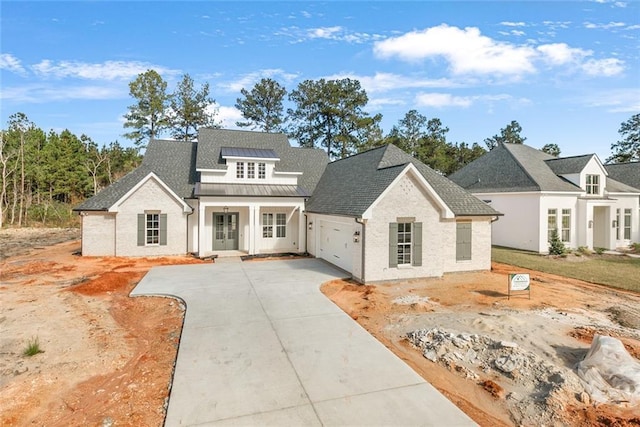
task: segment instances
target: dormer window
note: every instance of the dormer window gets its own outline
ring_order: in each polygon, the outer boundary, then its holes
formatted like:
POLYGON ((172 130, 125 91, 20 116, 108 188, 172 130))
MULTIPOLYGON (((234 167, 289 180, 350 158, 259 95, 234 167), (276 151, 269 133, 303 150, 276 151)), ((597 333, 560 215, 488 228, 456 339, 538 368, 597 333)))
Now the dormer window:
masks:
POLYGON ((588 174, 590 175, 586 175, 586 194, 589 195, 598 195, 600 194, 599 187, 599 175, 594 175, 588 174))
POLYGON ((247 165, 247 178, 250 179, 254 179, 255 177, 255 163, 253 162, 248 162, 247 165))
POLYGON ((244 178, 244 163, 242 162, 237 162, 236 165, 236 178, 240 178, 240 179, 244 178))
POLYGON ((258 163, 258 179, 265 179, 266 177, 266 164, 264 163, 258 163))

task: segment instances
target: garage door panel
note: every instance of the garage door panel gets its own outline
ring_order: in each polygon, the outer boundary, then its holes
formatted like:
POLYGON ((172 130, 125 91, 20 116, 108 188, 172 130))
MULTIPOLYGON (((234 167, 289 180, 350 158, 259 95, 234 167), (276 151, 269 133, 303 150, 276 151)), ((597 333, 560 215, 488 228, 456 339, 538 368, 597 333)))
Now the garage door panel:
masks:
POLYGON ((320 257, 333 264, 347 271, 351 272, 351 256, 349 246, 350 232, 349 227, 345 224, 327 221, 320 221, 320 238, 319 253, 320 257))

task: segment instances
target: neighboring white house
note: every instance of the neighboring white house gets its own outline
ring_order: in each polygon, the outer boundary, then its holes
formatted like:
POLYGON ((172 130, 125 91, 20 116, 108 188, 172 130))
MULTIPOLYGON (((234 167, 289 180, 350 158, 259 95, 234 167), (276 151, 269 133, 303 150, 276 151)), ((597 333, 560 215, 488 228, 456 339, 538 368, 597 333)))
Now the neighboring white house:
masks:
POLYGON ((580 247, 613 249, 627 246, 632 242, 640 242, 640 227, 639 210, 640 190, 612 179, 606 169, 595 154, 562 158, 556 158, 534 148, 521 144, 500 144, 489 152, 448 177, 505 215, 502 219, 493 225, 493 244, 543 253, 548 252, 550 235, 553 229, 557 230, 560 238, 568 247, 575 248, 580 247))
POLYGON ((328 164, 328 158, 323 150, 291 147, 285 135, 231 130, 201 129, 197 142, 151 140, 141 166, 76 208, 82 219, 82 254, 93 256, 138 256, 194 253, 202 257, 230 252, 249 255, 287 252, 308 253, 324 259, 349 272, 361 282, 442 275, 446 272, 490 269, 491 222, 500 214, 461 188, 393 146, 386 146, 328 164))

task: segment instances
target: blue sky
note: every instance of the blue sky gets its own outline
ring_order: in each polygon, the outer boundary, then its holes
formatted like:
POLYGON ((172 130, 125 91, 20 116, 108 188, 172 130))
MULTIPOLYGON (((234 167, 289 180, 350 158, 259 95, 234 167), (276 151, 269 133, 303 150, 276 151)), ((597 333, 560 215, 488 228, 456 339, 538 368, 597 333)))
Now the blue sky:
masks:
POLYGON ((551 142, 560 145, 563 157, 594 152, 604 161, 610 154, 610 145, 618 139, 619 125, 640 111, 640 2, 603 1, 420 2, 353 1, 349 2, 136 2, 91 2, 1 1, 0 92, 2 129, 12 113, 23 112, 41 128, 59 131, 66 128, 77 134, 84 133, 100 144, 117 140, 126 145, 122 116, 133 102, 127 84, 146 69, 156 69, 168 83, 171 92, 183 73, 189 73, 197 83, 209 82, 223 127, 232 128, 240 115, 233 107, 242 87, 249 89, 263 77, 272 77, 291 91, 304 79, 358 78, 369 95, 368 113, 382 113, 385 134, 412 108, 429 118, 439 118, 450 130, 446 138, 452 142, 482 143, 514 119, 521 124, 527 144, 537 148, 551 142))

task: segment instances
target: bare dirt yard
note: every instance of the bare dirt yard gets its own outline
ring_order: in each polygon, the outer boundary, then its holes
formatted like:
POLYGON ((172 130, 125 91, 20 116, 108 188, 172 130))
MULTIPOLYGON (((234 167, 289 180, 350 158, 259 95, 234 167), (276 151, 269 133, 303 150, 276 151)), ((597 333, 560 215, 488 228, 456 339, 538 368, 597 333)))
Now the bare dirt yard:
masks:
POLYGON ((585 358, 594 334, 618 337, 636 361, 640 358, 640 295, 552 275, 494 263, 490 272, 451 274, 441 278, 366 286, 339 280, 323 284, 322 291, 348 314, 482 426, 600 425, 605 426, 640 426, 640 403, 635 400, 616 399, 603 403, 595 400, 576 373, 575 364, 585 358), (532 279, 531 300, 526 292, 507 297, 508 273, 528 272, 532 279))
POLYGON ((79 232, 74 229, 0 230, 0 426, 161 426, 164 421, 166 403, 185 309, 179 301, 168 298, 128 297, 129 292, 152 266, 200 262, 186 257, 138 258, 84 257, 76 255, 80 249, 79 232), (29 357, 23 354, 28 344, 37 341, 42 352, 29 357))
MULTIPOLYGON (((368 286, 338 280, 324 285, 323 292, 482 426, 585 425, 620 426, 640 425, 640 406, 624 399, 609 403, 596 403, 575 374, 575 364, 584 358, 594 334, 620 337, 631 355, 640 359, 640 295, 589 284, 577 280, 529 271, 533 280, 531 299, 525 293, 507 299, 507 273, 528 271, 495 263, 491 272, 452 274, 443 278, 368 286)), ((175 299, 151 297, 128 298, 130 291, 152 266, 201 262, 187 257, 140 258, 80 257, 79 232, 73 229, 0 230, 0 426, 162 426, 184 313, 184 306, 175 299), (22 353, 36 338, 43 352, 29 357, 22 353)))

